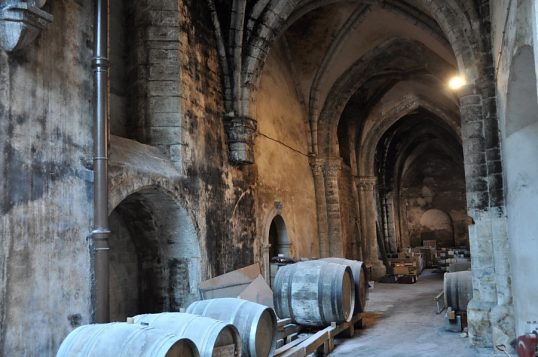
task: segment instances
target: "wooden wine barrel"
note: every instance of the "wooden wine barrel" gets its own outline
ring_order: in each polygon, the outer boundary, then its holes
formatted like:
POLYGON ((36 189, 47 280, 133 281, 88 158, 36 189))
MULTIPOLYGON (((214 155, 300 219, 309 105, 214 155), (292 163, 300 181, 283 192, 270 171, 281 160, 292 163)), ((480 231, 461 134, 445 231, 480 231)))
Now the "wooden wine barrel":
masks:
POLYGON ((457 311, 466 311, 468 303, 472 298, 473 293, 472 280, 472 271, 459 271, 461 272, 445 273, 444 278, 444 289, 445 305, 452 308, 457 311))
POLYGON ((339 264, 349 266, 352 274, 355 286, 355 302, 354 309, 353 313, 356 314, 365 311, 366 303, 368 295, 368 278, 366 269, 364 263, 360 261, 341 258, 323 258, 321 260, 339 264))
POLYGON ((338 323, 351 320, 353 312, 355 296, 354 282, 349 266, 318 260, 297 263, 281 267, 277 273, 273 290, 276 314, 281 318, 291 318, 295 323, 310 326, 324 326, 334 322, 338 323))
POLYGON ((199 353, 195 345, 190 339, 178 336, 166 331, 144 326, 124 323, 111 323, 107 324, 98 324, 86 325, 79 327, 70 333, 62 343, 56 357, 112 357, 129 356, 152 357, 198 357, 199 353))
POLYGON ((234 298, 218 298, 194 302, 187 308, 187 312, 220 320, 234 325, 239 331, 243 344, 242 348, 243 356, 262 357, 272 356, 276 343, 277 323, 277 319, 273 309, 264 305, 259 304, 245 300, 234 298))
POLYGON ((239 356, 241 352, 241 339, 237 330, 233 325, 207 317, 199 316, 188 313, 169 312, 150 314, 139 315, 134 317, 134 323, 156 328, 168 331, 178 336, 188 338, 194 342, 199 351, 201 357, 210 357, 215 355, 222 356, 239 356))

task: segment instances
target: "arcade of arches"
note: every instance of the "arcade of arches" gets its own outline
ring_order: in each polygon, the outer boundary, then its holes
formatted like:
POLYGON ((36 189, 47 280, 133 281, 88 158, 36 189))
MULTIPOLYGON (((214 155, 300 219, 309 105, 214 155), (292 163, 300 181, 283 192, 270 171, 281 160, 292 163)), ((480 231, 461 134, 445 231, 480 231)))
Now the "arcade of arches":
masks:
MULTIPOLYGON (((294 259, 336 256, 366 261, 375 280, 387 275, 387 257, 434 239, 439 247, 467 247, 472 257, 473 297, 468 307, 469 341, 474 346, 492 348, 538 328, 538 281, 527 277, 538 276, 538 182, 538 111, 537 76, 538 5, 529 0, 113 0, 97 0, 109 5, 108 154, 109 281, 107 312, 110 320, 121 320, 136 313, 177 310, 196 300, 199 281, 257 262, 268 280, 270 258, 281 253, 294 259), (465 79, 461 88, 446 85, 455 75, 465 79)), ((95 41, 95 1, 53 0, 31 2, 48 23, 35 38, 0 16, 0 144, 2 148, 0 194, 0 355, 53 356, 64 337, 78 325, 94 322, 99 309, 94 222, 93 118, 96 113, 92 64, 95 41), (10 41, 21 36, 15 47, 10 41)))

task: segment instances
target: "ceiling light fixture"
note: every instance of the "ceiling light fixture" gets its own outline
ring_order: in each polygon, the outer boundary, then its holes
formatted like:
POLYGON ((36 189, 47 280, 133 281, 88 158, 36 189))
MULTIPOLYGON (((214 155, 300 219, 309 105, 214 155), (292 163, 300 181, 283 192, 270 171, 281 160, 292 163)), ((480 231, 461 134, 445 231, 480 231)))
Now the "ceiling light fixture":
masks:
POLYGON ((448 84, 451 90, 458 90, 462 88, 466 83, 465 79, 463 77, 459 76, 454 76, 449 80, 448 84))

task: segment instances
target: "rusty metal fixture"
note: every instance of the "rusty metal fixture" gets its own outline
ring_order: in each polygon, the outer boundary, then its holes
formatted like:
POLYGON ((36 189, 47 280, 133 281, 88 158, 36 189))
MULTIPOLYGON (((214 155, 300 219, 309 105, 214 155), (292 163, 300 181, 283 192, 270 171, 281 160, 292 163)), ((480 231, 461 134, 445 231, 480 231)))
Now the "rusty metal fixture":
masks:
POLYGON ((108 43, 109 0, 96 0, 96 15, 95 50, 92 65, 94 71, 96 90, 95 94, 94 147, 94 157, 93 161, 94 175, 94 228, 92 232, 93 246, 95 257, 95 322, 107 322, 109 317, 109 271, 108 253, 109 247, 108 240, 110 233, 108 222, 108 132, 109 104, 109 94, 108 90, 109 76, 108 43))
POLYGON ((257 123, 254 119, 244 116, 234 116, 226 118, 224 124, 228 138, 229 152, 229 159, 232 164, 237 165, 254 164, 254 140, 256 135, 257 123))

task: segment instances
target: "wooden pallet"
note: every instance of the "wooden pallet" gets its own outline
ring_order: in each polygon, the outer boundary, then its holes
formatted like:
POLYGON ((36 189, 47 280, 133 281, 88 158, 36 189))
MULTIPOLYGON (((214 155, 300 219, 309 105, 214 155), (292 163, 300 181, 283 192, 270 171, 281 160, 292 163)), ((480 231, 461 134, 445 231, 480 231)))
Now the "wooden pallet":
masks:
POLYGON ((396 275, 396 279, 399 284, 413 284, 417 282, 418 278, 418 276, 414 274, 408 274, 406 275, 396 275))
MULTIPOLYGON (((334 348, 334 339, 337 335, 341 335, 345 337, 353 337, 356 328, 362 328, 362 314, 357 314, 348 322, 344 322, 339 324, 333 323, 329 326, 311 335, 303 335, 299 336, 297 332, 294 333, 298 336, 295 339, 279 347, 275 352, 274 357, 303 357, 315 352, 325 355, 329 354, 334 348)), ((284 331, 285 324, 282 322, 279 332, 284 331)))
POLYGON ((301 326, 292 323, 292 320, 289 318, 285 319, 277 321, 277 330, 276 347, 279 348, 284 345, 292 342, 297 339, 299 333, 301 329, 301 326))

